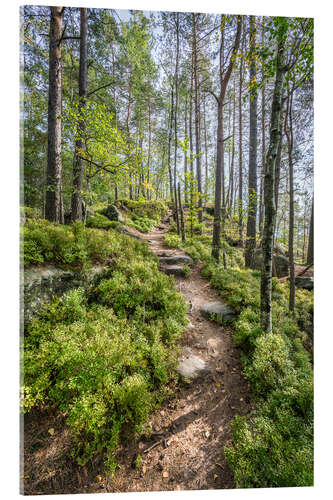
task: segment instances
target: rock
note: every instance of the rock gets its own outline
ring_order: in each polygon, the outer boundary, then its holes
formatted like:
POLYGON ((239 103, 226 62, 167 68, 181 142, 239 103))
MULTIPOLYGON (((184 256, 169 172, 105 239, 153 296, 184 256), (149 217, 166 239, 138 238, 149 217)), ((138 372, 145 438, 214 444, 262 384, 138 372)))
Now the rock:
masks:
MULTIPOLYGON (((284 256, 279 254, 274 254, 273 257, 274 262, 273 271, 273 276, 280 277, 288 276, 289 272, 289 263, 288 259, 284 256)), ((261 270, 262 264, 262 248, 256 248, 254 254, 254 269, 261 270)))
POLYGON ((181 276, 183 277, 184 275, 184 271, 182 266, 174 265, 170 265, 162 269, 164 273, 168 275, 181 276))
POLYGON ((286 253, 285 251, 280 245, 276 244, 274 247, 274 253, 278 255, 281 255, 286 257, 286 253))
POLYGON ((211 371, 204 360, 193 354, 190 355, 178 363, 177 372, 183 377, 192 379, 209 374, 211 371))
POLYGON ((194 264, 192 258, 186 255, 174 255, 172 256, 164 256, 159 258, 159 262, 162 264, 169 265, 177 265, 182 264, 190 265, 194 264))
POLYGON ((141 241, 144 239, 138 235, 131 232, 126 226, 120 225, 115 228, 119 233, 120 233, 131 237, 141 241))
POLYGON ((314 289, 314 281, 313 277, 307 276, 299 276, 295 278, 295 284, 297 287, 305 289, 311 291, 314 289))
POLYGON ((98 283, 100 281, 111 276, 112 272, 112 268, 105 266, 96 266, 86 271, 72 271, 64 270, 51 266, 41 268, 35 267, 25 270, 21 285, 21 296, 23 300, 22 308, 24 315, 24 324, 27 325, 32 321, 43 303, 48 302, 55 296, 59 297, 68 291, 82 286, 89 294, 98 283))
POLYGON ((233 320, 236 316, 235 310, 231 307, 221 302, 213 302, 209 303, 201 304, 200 310, 201 314, 207 318, 218 322, 219 323, 227 323, 233 320))
POLYGON ((112 221, 117 221, 121 223, 124 223, 124 219, 117 207, 113 205, 108 205, 104 213, 107 218, 112 221))

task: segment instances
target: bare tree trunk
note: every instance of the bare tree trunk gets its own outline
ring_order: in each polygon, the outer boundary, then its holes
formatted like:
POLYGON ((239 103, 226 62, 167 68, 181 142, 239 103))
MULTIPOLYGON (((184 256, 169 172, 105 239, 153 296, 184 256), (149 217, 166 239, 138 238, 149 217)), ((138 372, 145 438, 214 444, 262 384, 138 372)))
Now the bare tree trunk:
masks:
POLYGON ((181 223, 181 230, 182 240, 183 244, 185 241, 186 243, 185 221, 184 223, 184 213, 181 198, 180 184, 178 182, 178 203, 180 215, 181 223))
MULTIPOLYGON (((263 225, 263 217, 264 209, 263 198, 264 180, 265 156, 265 132, 266 128, 265 119, 265 82, 264 63, 262 66, 262 78, 261 101, 261 130, 262 134, 261 155, 261 163, 260 186, 259 214, 259 229, 260 239, 262 239, 263 225)), ((264 44, 264 26, 262 24, 261 40, 263 46, 264 44)))
MULTIPOLYGON (((248 193, 248 208, 247 231, 247 235, 245 253, 245 266, 253 268, 254 253, 256 246, 256 226, 257 204, 257 95, 256 90, 252 88, 250 91, 250 128, 249 151, 249 170, 248 193)), ((256 38, 255 17, 250 15, 250 48, 252 51, 250 67, 250 82, 256 82, 256 61, 255 56, 256 38)))
POLYGON ((51 16, 50 21, 49 65, 49 84, 48 107, 48 159, 47 164, 46 187, 45 215, 46 219, 60 223, 62 178, 62 148, 61 144, 62 134, 61 112, 62 108, 62 76, 61 53, 62 21, 64 7, 50 7, 51 16))
POLYGON ((199 195, 198 204, 198 215, 199 223, 202 223, 203 218, 202 211, 202 193, 201 170, 201 148, 200 139, 201 135, 200 128, 200 105, 199 86, 198 63, 197 31, 197 26, 198 18, 200 14, 196 14, 192 13, 193 25, 193 57, 194 79, 195 101, 195 124, 196 146, 196 158, 197 180, 197 187, 199 195))
POLYGON ((177 122, 178 100, 178 78, 179 56, 179 13, 175 13, 176 35, 176 59, 174 80, 175 82, 175 98, 174 121, 174 216, 177 227, 177 233, 180 234, 180 225, 178 209, 177 192, 177 148, 178 144, 177 135, 177 122))
POLYGON ((242 94, 243 72, 243 57, 245 41, 245 35, 243 31, 241 57, 240 62, 239 85, 239 103, 238 101, 239 109, 239 171, 239 202, 238 207, 239 229, 239 235, 240 243, 243 247, 243 171, 242 154, 243 156, 242 147, 242 94))
MULTIPOLYGON (((188 201, 188 180, 187 175, 188 171, 187 158, 187 151, 185 151, 184 156, 184 182, 185 190, 184 188, 185 205, 187 205, 188 201)), ((185 141, 187 138, 187 105, 188 101, 187 99, 187 95, 186 93, 185 102, 185 108, 184 127, 184 131, 185 141)))
POLYGON ((204 133, 205 153, 205 195, 204 200, 206 206, 206 204, 208 200, 208 157, 207 136, 206 115, 206 96, 204 96, 203 104, 204 108, 203 110, 204 112, 204 133))
POLYGON ((281 38, 278 44, 277 51, 277 65, 275 83, 272 104, 270 127, 270 139, 267 153, 265 169, 264 196, 265 209, 263 239, 262 243, 263 253, 263 258, 261 276, 261 300, 260 317, 262 329, 267 333, 272 333, 272 268, 273 246, 273 240, 276 212, 274 192, 275 174, 275 164, 278 145, 280 137, 280 128, 279 123, 281 118, 282 98, 283 84, 285 72, 284 60, 285 50, 285 39, 281 38))
POLYGON ((79 114, 78 129, 79 137, 75 142, 75 150, 73 170, 73 191, 71 203, 71 207, 72 211, 71 216, 72 221, 78 220, 82 220, 82 190, 84 169, 82 160, 80 154, 84 147, 83 135, 85 128, 85 120, 82 114, 85 107, 87 88, 87 45, 88 21, 87 8, 80 8, 80 53, 79 76, 79 114))
POLYGON ((312 199, 312 205, 311 216, 309 232, 308 248, 307 257, 307 264, 309 265, 314 263, 314 199, 312 199))
POLYGON ((287 109, 287 113, 286 111, 287 118, 285 122, 285 134, 287 139, 288 149, 289 173, 289 240, 288 244, 289 258, 289 310, 294 313, 295 299, 295 282, 294 259, 294 176, 292 155, 293 147, 293 134, 292 111, 292 94, 288 96, 287 109))
POLYGON ((171 103, 170 114, 169 127, 168 148, 168 167, 170 191, 170 196, 172 204, 173 204, 174 195, 173 190, 173 182, 171 164, 171 148, 172 136, 173 120, 174 98, 173 86, 172 84, 171 93, 171 103))
POLYGON ((147 198, 149 201, 150 197, 150 191, 149 187, 150 181, 150 174, 151 154, 151 137, 152 133, 151 128, 151 97, 149 94, 148 101, 148 148, 147 169, 147 185, 148 183, 147 192, 147 198))
MULTIPOLYGON (((222 228, 222 235, 224 238, 225 224, 225 200, 224 177, 224 156, 223 133, 223 108, 225 95, 227 87, 233 68, 235 58, 237 54, 240 40, 242 25, 241 17, 237 15, 237 30, 230 60, 226 70, 224 73, 224 28, 221 29, 221 39, 219 61, 220 95, 217 99, 218 107, 217 145, 216 167, 215 186, 214 222, 213 228, 212 249, 212 255, 218 263, 219 261, 219 253, 221 244, 220 237, 222 228), (222 196, 222 218, 221 215, 221 194, 222 196)), ((225 268, 226 266, 225 249, 223 244, 223 262, 225 268)))

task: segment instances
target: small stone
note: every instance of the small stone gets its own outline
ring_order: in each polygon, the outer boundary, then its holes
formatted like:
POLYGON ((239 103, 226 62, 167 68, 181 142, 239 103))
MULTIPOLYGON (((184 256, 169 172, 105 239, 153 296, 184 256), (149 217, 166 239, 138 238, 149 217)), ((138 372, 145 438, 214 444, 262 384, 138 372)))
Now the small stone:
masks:
POLYGON ((163 471, 162 475, 164 479, 165 478, 168 478, 168 472, 167 471, 163 471))
POLYGON ((226 323, 231 321, 235 318, 236 314, 235 310, 231 307, 221 302, 212 302, 210 303, 206 303, 200 306, 200 310, 201 314, 207 318, 222 324, 222 323, 226 323))
POLYGON ((167 265, 163 270, 167 275, 182 276, 184 276, 184 271, 182 266, 176 265, 167 265))
POLYGON ((171 256, 160 257, 158 261, 162 264, 169 265, 177 265, 184 264, 190 265, 194 264, 192 258, 186 255, 175 255, 171 256))
POLYGON ((178 364, 177 371, 182 377, 187 378, 193 379, 206 374, 210 373, 211 370, 209 369, 204 360, 194 355, 188 357, 182 361, 178 364))

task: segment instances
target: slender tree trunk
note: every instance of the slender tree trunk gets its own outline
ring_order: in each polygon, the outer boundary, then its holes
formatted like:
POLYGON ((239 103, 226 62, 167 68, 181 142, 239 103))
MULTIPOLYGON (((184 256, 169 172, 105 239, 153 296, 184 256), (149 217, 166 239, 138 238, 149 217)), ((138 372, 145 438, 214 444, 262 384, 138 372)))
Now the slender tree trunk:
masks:
POLYGON ((272 272, 273 240, 276 211, 274 194, 275 172, 275 164, 278 145, 280 137, 280 128, 279 123, 281 118, 282 98, 283 84, 285 72, 284 60, 285 50, 285 39, 283 38, 278 42, 277 53, 277 65, 275 83, 272 102, 272 106, 270 126, 270 139, 267 153, 265 169, 264 196, 264 208, 265 214, 262 246, 263 250, 263 258, 261 276, 261 303, 260 316, 262 329, 267 333, 272 333, 272 272))
MULTIPOLYGON (((188 201, 188 174, 187 155, 187 151, 185 151, 184 156, 184 182, 185 190, 184 188, 185 205, 187 205, 188 201)), ((187 140, 187 105, 188 101, 187 99, 187 95, 186 93, 185 102, 185 106, 184 127, 184 133, 185 139, 183 140, 187 140)))
POLYGON ((170 192, 170 196, 172 204, 174 199, 173 186, 172 170, 171 165, 171 149, 172 137, 173 121, 174 101, 174 97, 173 86, 172 84, 171 93, 171 101, 170 114, 169 127, 168 148, 168 168, 169 178, 170 192))
MULTIPOLYGON (((247 236, 245 252, 245 266, 253 268, 254 253, 256 246, 256 227, 257 205, 257 97, 256 90, 251 87, 250 94, 250 128, 249 151, 249 170, 248 193, 248 208, 247 231, 247 236)), ((256 39, 255 17, 250 15, 250 48, 252 52, 251 56, 250 71, 250 82, 256 82, 256 61, 255 57, 256 39)))
MULTIPOLYGON (((265 133, 266 129, 265 118, 265 82, 264 63, 262 66, 262 78, 261 101, 261 130, 262 134, 261 155, 261 163, 260 186, 259 214, 259 228, 260 240, 262 239, 263 225, 264 204, 263 203, 264 178, 265 158, 265 133)), ((263 47, 264 45, 264 25, 262 25, 261 40, 263 47)))
POLYGON ((204 134, 205 154, 205 196, 204 194, 205 207, 208 200, 208 154, 207 139, 207 135, 206 114, 206 96, 204 96, 203 104, 204 118, 204 134))
POLYGON ((181 194, 180 185, 178 182, 178 203, 180 215, 181 225, 181 229, 182 241, 183 243, 186 242, 186 235, 185 228, 184 213, 181 198, 181 194))
POLYGON ((177 125, 178 99, 178 78, 179 56, 179 13, 175 13, 176 35, 176 59, 174 80, 175 82, 175 98, 174 121, 174 216, 177 227, 177 233, 180 234, 180 225, 178 209, 177 192, 177 148, 178 144, 177 135, 178 129, 177 125))
POLYGON ((71 203, 71 207, 72 211, 71 215, 72 221, 78 220, 82 220, 82 190, 84 169, 83 166, 83 162, 80 155, 84 147, 83 135, 85 128, 85 120, 83 115, 85 106, 87 87, 87 47, 88 21, 87 8, 80 8, 80 53, 79 76, 79 115, 78 130, 79 136, 75 143, 75 150, 73 170, 73 191, 71 203))
POLYGON ((193 25, 193 57, 194 79, 195 101, 195 125, 196 147, 196 159, 197 181, 198 197, 199 195, 198 204, 198 217, 199 223, 202 223, 203 218, 202 211, 202 195, 201 162, 201 148, 200 139, 201 135, 200 126, 200 103, 199 86, 198 63, 197 31, 197 26, 198 18, 200 14, 196 14, 192 13, 193 25))
POLYGON ((151 154, 151 138, 152 134, 151 125, 151 97, 149 94, 148 101, 148 148, 147 169, 147 185, 148 183, 147 192, 147 198, 149 201, 150 197, 150 190, 149 186, 150 182, 150 174, 151 154))
POLYGON ((294 313, 295 299, 295 283, 294 260, 294 176, 292 155, 293 149, 293 134, 292 111, 292 94, 288 97, 287 110, 287 119, 285 123, 285 134, 287 138, 288 150, 289 174, 289 240, 288 244, 289 258, 289 310, 294 313))
POLYGON ((64 7, 50 7, 51 16, 50 21, 49 66, 48 120, 48 153, 46 183, 46 191, 45 214, 46 219, 56 222, 60 222, 61 210, 62 169, 62 149, 61 145, 62 133, 61 113, 62 107, 62 76, 61 53, 62 21, 64 7))
MULTIPOLYGON (((225 95, 227 87, 233 68, 235 58, 237 54, 240 40, 242 25, 241 17, 237 15, 237 30, 231 57, 226 71, 224 73, 224 28, 221 29, 221 39, 219 61, 220 95, 217 100, 218 106, 217 144, 215 187, 214 219, 212 245, 212 255, 218 263, 219 261, 219 254, 221 243, 221 232, 224 239, 225 223, 225 199, 224 176, 224 155, 223 132, 223 108, 225 95), (221 194, 222 196, 222 217, 221 214, 221 194)), ((226 260, 224 244, 223 245, 223 264, 226 269, 226 260)))
POLYGON ((244 51, 245 39, 245 35, 243 32, 241 56, 240 62, 239 83, 239 100, 238 104, 239 108, 239 167, 239 202, 238 207, 239 229, 239 237, 240 243, 243 247, 243 165, 242 158, 243 160, 242 143, 242 94, 243 72, 243 65, 244 51))
POLYGON ((307 264, 309 265, 314 263, 314 199, 312 199, 312 206, 310 223, 309 234, 308 246, 307 259, 307 264))

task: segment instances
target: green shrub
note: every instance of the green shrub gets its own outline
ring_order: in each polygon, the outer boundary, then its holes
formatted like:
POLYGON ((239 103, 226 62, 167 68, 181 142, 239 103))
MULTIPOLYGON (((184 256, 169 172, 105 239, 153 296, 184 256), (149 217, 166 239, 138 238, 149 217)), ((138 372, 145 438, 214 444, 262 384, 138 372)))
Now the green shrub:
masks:
POLYGON ((97 213, 96 214, 87 218, 86 222, 86 226, 90 228, 105 229, 113 228, 117 227, 118 224, 119 226, 119 222, 115 221, 111 221, 105 216, 101 214, 97 213))
POLYGON ((176 234, 168 233, 164 236, 164 242, 168 248, 181 248, 182 246, 182 240, 180 236, 176 234))
POLYGON ((166 384, 174 375, 178 350, 178 340, 187 323, 186 304, 183 298, 176 292, 173 279, 158 271, 157 260, 152 257, 146 245, 121 235, 95 230, 86 230, 79 224, 73 228, 75 240, 79 246, 82 240, 87 242, 87 253, 92 254, 91 244, 96 241, 95 236, 107 238, 114 261, 112 278, 103 281, 97 286, 93 297, 97 302, 88 301, 81 289, 75 290, 43 306, 37 318, 29 325, 24 344, 24 386, 22 390, 22 405, 25 412, 41 405, 55 405, 66 414, 67 423, 71 428, 75 443, 73 455, 81 466, 92 458, 96 452, 104 454, 106 471, 114 472, 116 466, 115 451, 123 435, 130 432, 139 433, 153 408, 158 404, 166 393, 166 384))

